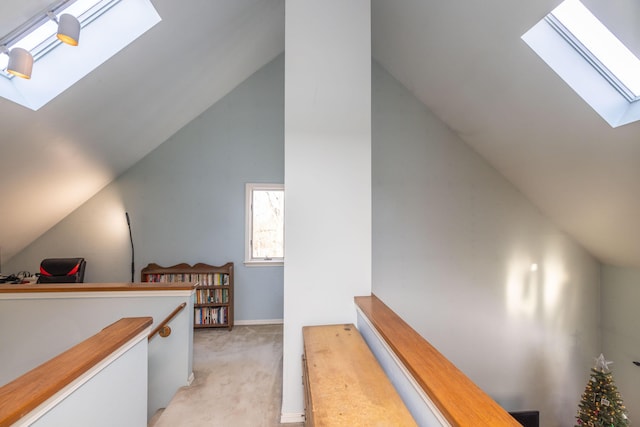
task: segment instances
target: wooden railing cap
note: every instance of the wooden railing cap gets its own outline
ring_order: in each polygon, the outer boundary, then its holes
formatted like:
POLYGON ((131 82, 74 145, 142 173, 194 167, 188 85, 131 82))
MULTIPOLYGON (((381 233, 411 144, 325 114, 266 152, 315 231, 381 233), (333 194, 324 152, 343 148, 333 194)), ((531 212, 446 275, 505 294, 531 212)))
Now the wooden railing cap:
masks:
POLYGON ((127 343, 150 327, 153 320, 150 316, 149 317, 124 318, 106 327, 96 334, 12 381, 0 388, 0 427, 10 426, 53 396, 60 390, 71 383, 127 343))

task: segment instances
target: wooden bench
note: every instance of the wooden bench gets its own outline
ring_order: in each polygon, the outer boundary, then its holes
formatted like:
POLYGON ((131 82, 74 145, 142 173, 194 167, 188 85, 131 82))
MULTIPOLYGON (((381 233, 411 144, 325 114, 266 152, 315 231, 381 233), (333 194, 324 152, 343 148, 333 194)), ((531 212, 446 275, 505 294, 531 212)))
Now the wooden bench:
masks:
POLYGON ((304 347, 303 366, 303 374, 305 389, 305 403, 306 425, 319 427, 332 426, 389 426, 400 427, 417 425, 390 381, 385 374, 354 324, 340 325, 308 326, 303 328, 304 347))

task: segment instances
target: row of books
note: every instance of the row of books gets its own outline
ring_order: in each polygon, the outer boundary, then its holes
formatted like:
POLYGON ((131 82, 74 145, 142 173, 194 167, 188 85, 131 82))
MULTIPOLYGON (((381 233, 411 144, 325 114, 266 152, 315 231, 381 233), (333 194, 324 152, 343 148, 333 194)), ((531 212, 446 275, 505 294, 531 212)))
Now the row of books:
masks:
POLYGON ((219 303, 229 303, 229 288, 213 288, 211 289, 199 289, 195 291, 194 296, 194 304, 219 303))
POLYGON ((162 283, 179 282, 197 283, 203 286, 229 286, 229 275, 224 273, 173 273, 169 274, 150 274, 146 275, 146 282, 158 282, 162 283))
POLYGON ((228 311, 227 307, 195 307, 194 310, 194 325, 201 325, 226 324, 228 323, 228 311))

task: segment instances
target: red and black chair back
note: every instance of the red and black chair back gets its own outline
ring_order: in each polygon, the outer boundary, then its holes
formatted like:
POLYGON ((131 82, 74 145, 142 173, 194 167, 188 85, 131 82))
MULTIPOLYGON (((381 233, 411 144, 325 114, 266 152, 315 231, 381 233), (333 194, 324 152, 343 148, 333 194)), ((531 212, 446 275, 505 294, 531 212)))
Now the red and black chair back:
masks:
POLYGON ((82 283, 84 280, 84 274, 86 262, 83 258, 49 258, 43 260, 40 265, 40 272, 37 283, 82 283))

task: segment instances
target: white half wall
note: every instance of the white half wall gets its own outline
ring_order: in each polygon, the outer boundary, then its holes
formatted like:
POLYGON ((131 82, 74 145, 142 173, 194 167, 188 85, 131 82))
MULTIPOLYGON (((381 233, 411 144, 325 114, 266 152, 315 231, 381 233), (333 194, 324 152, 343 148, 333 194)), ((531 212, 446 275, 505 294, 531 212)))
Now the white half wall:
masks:
POLYGON ((147 426, 148 415, 146 408, 147 404, 148 376, 148 350, 147 335, 150 331, 149 327, 146 332, 139 335, 112 354, 18 421, 15 426, 45 427, 80 426, 104 427, 123 426, 147 426))
POLYGON ((301 381, 302 327, 306 325, 356 322, 353 296, 370 294, 371 264, 371 85, 370 0, 341 1, 294 0, 286 2, 285 63, 285 182, 286 199, 285 214, 286 258, 284 270, 284 321, 283 420, 291 421, 289 414, 301 414, 303 410, 303 393, 301 381))
POLYGON ((0 361, 0 386, 11 381, 93 335, 98 331, 122 318, 149 316, 153 318, 153 329, 180 304, 186 303, 186 307, 170 321, 172 332, 166 339, 156 335, 148 344, 148 377, 148 396, 145 400, 146 412, 150 418, 159 408, 165 408, 178 389, 188 384, 193 371, 193 291, 128 291, 124 292, 44 292, 0 294, 0 361))
POLYGON ((507 181, 438 119, 405 88, 376 64, 373 69, 373 292, 507 410, 541 410, 541 425, 551 427, 572 425, 593 359, 600 353, 600 264, 548 220, 507 181))

